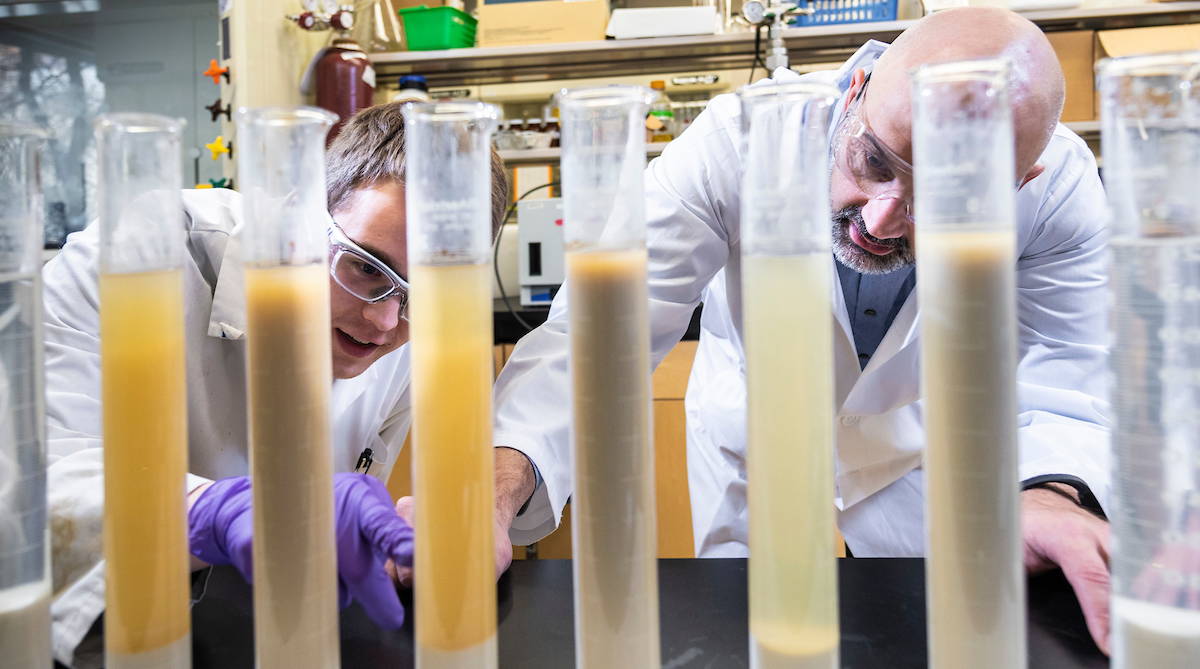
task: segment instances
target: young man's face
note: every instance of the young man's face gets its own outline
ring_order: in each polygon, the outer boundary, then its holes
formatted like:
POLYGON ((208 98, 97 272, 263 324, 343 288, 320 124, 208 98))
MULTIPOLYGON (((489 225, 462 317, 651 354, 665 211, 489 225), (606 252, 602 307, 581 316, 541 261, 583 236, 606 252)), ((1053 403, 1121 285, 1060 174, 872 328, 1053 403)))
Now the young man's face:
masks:
MULTIPOLYGON (((360 374, 378 359, 407 342, 409 338, 408 322, 400 316, 401 297, 395 296, 371 304, 350 293, 330 277, 333 377, 338 378, 351 378, 360 374)), ((403 186, 393 182, 382 182, 374 186, 356 191, 333 218, 347 237, 387 265, 401 277, 407 279, 407 260, 405 198, 403 186)))

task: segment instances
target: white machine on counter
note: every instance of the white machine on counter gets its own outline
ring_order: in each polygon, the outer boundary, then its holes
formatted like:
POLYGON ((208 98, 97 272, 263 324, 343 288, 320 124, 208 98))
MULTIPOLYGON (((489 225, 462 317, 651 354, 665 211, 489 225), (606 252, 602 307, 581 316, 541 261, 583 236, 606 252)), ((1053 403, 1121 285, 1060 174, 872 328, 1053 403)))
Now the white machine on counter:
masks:
POLYGON ((521 200, 517 206, 518 226, 518 243, 520 302, 522 306, 549 306, 564 279, 563 222, 562 202, 560 198, 521 200))

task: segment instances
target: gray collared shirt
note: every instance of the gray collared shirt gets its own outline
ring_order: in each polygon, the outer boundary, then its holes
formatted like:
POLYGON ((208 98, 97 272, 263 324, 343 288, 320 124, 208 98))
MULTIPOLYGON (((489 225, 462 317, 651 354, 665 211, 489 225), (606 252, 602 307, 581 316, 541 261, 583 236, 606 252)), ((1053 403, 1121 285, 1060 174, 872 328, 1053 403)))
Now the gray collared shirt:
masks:
POLYGON ((916 275, 912 266, 885 274, 862 274, 844 265, 834 258, 847 309, 860 367, 864 368, 878 347, 884 336, 915 285, 916 275))

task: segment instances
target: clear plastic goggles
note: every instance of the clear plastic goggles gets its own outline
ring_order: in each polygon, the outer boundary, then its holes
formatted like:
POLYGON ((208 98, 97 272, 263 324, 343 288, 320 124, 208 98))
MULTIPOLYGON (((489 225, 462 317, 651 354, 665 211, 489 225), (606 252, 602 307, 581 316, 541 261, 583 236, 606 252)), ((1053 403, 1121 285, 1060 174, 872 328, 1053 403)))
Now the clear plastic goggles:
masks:
POLYGON ((899 199, 905 201, 907 218, 912 219, 913 185, 913 166, 896 154, 874 135, 859 111, 869 82, 869 76, 855 99, 851 102, 835 130, 831 145, 832 160, 842 174, 871 199, 899 199))
POLYGON ((329 229, 330 247, 330 274, 337 284, 359 299, 372 304, 394 297, 399 298, 401 318, 405 318, 409 301, 409 284, 387 265, 347 237, 335 222, 329 229))

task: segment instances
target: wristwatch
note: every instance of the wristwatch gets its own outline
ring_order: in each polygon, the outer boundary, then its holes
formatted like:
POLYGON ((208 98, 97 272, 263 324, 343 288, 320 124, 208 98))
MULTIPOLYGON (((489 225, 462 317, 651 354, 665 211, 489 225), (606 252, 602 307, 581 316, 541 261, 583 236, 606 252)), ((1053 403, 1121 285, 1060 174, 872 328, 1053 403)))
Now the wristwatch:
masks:
POLYGON ((1106 514, 1088 485, 1081 479, 1075 476, 1050 474, 1033 477, 1022 482, 1022 491, 1032 489, 1046 489, 1061 494, 1085 509, 1107 521, 1106 514), (1076 490, 1079 496, 1078 500, 1047 484, 1056 483, 1066 485, 1076 490))

